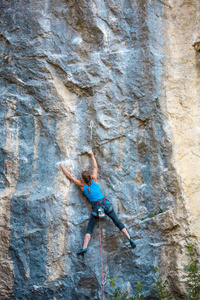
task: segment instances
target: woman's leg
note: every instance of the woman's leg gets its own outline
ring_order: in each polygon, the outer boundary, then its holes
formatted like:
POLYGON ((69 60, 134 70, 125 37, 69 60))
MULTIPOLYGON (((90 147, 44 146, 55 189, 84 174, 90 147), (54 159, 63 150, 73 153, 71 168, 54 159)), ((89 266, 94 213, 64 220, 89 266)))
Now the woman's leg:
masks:
POLYGON ((128 237, 130 237, 124 225, 118 218, 113 208, 111 212, 107 214, 112 220, 117 227, 128 237), (127 236, 126 234, 128 234, 128 235, 128 236, 127 236))
POLYGON ((84 238, 83 249, 87 248, 88 245, 91 238, 91 234, 90 233, 86 233, 84 238))
POLYGON ((88 225, 84 239, 83 246, 83 248, 76 253, 78 254, 82 254, 86 252, 87 250, 88 245, 91 238, 91 236, 94 226, 96 223, 98 219, 99 218, 95 217, 91 214, 91 215, 88 225))
POLYGON ((119 221, 119 220, 114 210, 111 211, 111 212, 107 214, 113 221, 115 225, 119 228, 124 235, 128 238, 132 248, 135 248, 136 246, 136 245, 132 239, 131 239, 129 234, 123 223, 119 221))

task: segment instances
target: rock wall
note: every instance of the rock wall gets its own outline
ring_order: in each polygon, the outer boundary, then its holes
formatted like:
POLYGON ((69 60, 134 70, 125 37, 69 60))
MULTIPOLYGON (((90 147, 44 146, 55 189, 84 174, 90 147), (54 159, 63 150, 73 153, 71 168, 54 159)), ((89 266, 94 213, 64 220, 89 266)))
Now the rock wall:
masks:
POLYGON ((199 172, 198 168, 199 98, 199 74, 198 31, 199 5, 196 0, 179 2, 171 1, 125 0, 91 1, 81 0, 11 1, 1 0, 1 26, 0 39, 1 69, 0 86, 1 102, 0 121, 2 137, 0 151, 1 222, 0 295, 2 299, 101 299, 101 270, 98 228, 94 229, 88 251, 84 257, 77 257, 75 253, 81 247, 91 208, 81 191, 66 179, 58 166, 59 161, 66 160, 66 167, 79 179, 82 169, 91 169, 91 162, 85 151, 89 145, 93 148, 99 167, 99 181, 103 193, 112 203, 118 215, 136 241, 137 249, 131 250, 127 240, 108 218, 101 222, 103 245, 104 276, 107 271, 110 278, 118 276, 117 283, 125 289, 132 287, 139 281, 143 282, 148 298, 152 299, 151 288, 154 265, 159 265, 169 279, 169 288, 174 296, 184 294, 184 288, 180 280, 186 240, 199 240, 198 222, 199 218, 198 192, 199 172))
POLYGON ((199 200, 200 192, 199 188, 200 172, 199 147, 200 119, 199 94, 200 96, 200 57, 197 46, 200 39, 198 37, 200 30, 199 22, 200 12, 200 5, 199 1, 183 1, 182 5, 174 2, 173 10, 168 10, 164 19, 169 25, 166 32, 163 34, 167 41, 165 51, 166 71, 164 77, 164 83, 166 95, 166 106, 168 114, 168 121, 171 129, 173 149, 175 165, 177 171, 180 176, 182 190, 188 202, 188 206, 191 212, 191 224, 195 234, 199 239, 200 235, 199 221, 200 215, 200 209, 199 200))

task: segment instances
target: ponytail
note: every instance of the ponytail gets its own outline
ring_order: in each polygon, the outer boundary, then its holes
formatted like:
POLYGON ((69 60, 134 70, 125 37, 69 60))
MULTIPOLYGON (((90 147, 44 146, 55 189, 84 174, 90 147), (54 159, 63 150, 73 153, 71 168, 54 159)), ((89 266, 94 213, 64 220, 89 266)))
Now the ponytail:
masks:
POLYGON ((91 192, 90 188, 91 182, 91 176, 89 172, 87 171, 83 171, 82 174, 83 181, 88 185, 89 185, 88 190, 90 194, 91 192))

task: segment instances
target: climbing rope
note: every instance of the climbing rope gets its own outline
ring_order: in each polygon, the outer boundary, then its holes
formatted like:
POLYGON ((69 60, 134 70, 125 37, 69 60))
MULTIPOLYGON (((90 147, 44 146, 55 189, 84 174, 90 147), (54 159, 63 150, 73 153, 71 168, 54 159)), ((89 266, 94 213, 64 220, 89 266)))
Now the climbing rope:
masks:
MULTIPOLYGON (((99 231, 100 245, 101 260, 101 264, 102 278, 102 300, 104 300, 104 287, 106 279, 106 277, 104 281, 103 272, 103 262, 102 253, 102 249, 101 234, 100 221, 100 217, 99 220, 99 231)), ((107 275, 106 276, 107 278, 107 275)))

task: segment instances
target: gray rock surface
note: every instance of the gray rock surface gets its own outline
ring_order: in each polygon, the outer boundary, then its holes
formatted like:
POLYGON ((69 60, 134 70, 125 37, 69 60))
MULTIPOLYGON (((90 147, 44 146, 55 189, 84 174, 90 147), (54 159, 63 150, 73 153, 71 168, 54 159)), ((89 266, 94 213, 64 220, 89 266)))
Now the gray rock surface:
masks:
MULTIPOLYGON (((151 288, 154 265, 159 265, 169 280, 169 288, 175 295, 183 293, 180 271, 186 237, 191 235, 184 198, 174 162, 172 141, 165 106, 165 96, 162 84, 165 56, 163 49, 163 20, 166 16, 166 11, 172 9, 170 1, 124 0, 97 1, 83 0, 9 1, 1 0, 0 52, 1 56, 0 83, 1 104, 0 119, 1 133, 0 178, 1 196, 0 205, 2 216, 1 221, 0 299, 82 299, 101 299, 101 270, 98 228, 95 228, 88 250, 84 257, 77 257, 75 253, 81 246, 92 208, 80 190, 66 179, 58 166, 58 161, 65 160, 66 168, 79 179, 82 170, 93 167, 86 152, 87 147, 93 147, 99 168, 99 182, 103 193, 112 203, 120 219, 124 223, 136 242, 137 248, 132 250, 127 240, 108 218, 101 221, 104 269, 104 274, 111 278, 118 276, 117 284, 126 289, 127 285, 133 287, 138 281, 142 282, 149 298, 152 299, 151 288)), ((108 293, 107 283, 104 290, 108 293)))

